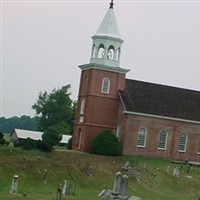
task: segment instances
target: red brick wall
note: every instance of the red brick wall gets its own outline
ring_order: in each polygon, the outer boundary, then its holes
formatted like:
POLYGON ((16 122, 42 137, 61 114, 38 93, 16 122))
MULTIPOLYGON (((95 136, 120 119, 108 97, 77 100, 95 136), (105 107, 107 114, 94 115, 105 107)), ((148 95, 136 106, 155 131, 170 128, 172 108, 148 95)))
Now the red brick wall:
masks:
POLYGON ((96 69, 90 69, 82 71, 79 91, 79 95, 77 108, 75 120, 75 124, 73 136, 73 144, 72 148, 76 150, 79 143, 79 131, 81 127, 81 144, 79 150, 83 151, 87 151, 90 144, 97 134, 106 129, 115 129, 117 124, 117 118, 118 108, 119 104, 118 91, 124 89, 125 79, 125 74, 121 74, 121 73, 102 70, 96 69), (110 89, 109 94, 101 93, 102 80, 107 77, 110 81, 110 89), (83 116, 84 118, 83 122, 80 122, 80 116, 81 102, 84 97, 86 99, 85 112, 83 116))
POLYGON ((150 157, 154 157, 170 159, 181 160, 195 160, 200 161, 200 156, 197 152, 198 146, 198 140, 200 136, 200 125, 196 124, 175 121, 171 120, 140 116, 125 114, 124 117, 128 119, 123 123, 124 129, 123 151, 124 155, 140 155, 150 157), (137 147, 137 138, 138 130, 142 127, 147 129, 146 147, 137 147), (159 136, 159 132, 165 129, 168 133, 168 137, 166 150, 159 150, 158 148, 159 136), (188 137, 187 144, 186 152, 178 152, 179 137, 181 133, 186 133, 188 137))

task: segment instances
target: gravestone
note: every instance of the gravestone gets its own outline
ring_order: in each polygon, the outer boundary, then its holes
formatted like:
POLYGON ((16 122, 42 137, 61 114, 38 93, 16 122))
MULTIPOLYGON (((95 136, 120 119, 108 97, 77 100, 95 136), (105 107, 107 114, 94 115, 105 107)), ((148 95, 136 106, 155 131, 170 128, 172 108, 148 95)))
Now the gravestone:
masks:
POLYGON ((131 162, 127 161, 122 168, 124 171, 129 171, 131 168, 130 163, 131 162))
POLYGON ((129 199, 127 195, 128 181, 128 177, 129 176, 125 175, 122 176, 121 172, 117 172, 115 175, 113 187, 113 191, 105 189, 101 191, 98 195, 98 197, 105 199, 114 200, 141 200, 141 198, 135 196, 131 196, 129 199))
POLYGON ((170 166, 167 166, 167 171, 166 169, 167 173, 169 173, 170 169, 170 166))
POLYGON ((64 182, 62 189, 62 195, 64 195, 68 194, 67 188, 68 190, 67 185, 67 181, 65 179, 64 182))
POLYGON ((173 170, 173 176, 178 177, 180 176, 180 169, 177 167, 176 166, 173 170))
POLYGON ((47 171, 48 173, 47 169, 45 169, 42 175, 43 177, 43 181, 46 185, 47 181, 47 171))
POLYGON ((126 200, 127 198, 127 191, 128 181, 128 177, 126 175, 122 176, 121 172, 117 172, 115 176, 114 182, 113 191, 111 195, 110 199, 115 199, 126 200))
POLYGON ((12 183, 10 193, 17 193, 18 183, 18 175, 14 175, 13 180, 12 178, 12 183))
POLYGON ((56 196, 56 200, 61 200, 62 194, 62 188, 61 183, 57 190, 56 196))
POLYGON ((106 199, 104 198, 109 198, 111 196, 112 192, 111 190, 105 190, 105 189, 101 191, 98 195, 98 197, 102 198, 106 199))
POLYGON ((121 200, 126 200, 127 198, 127 194, 128 180, 128 176, 124 175, 123 175, 121 180, 121 184, 120 189, 119 196, 121 200))
POLYGON ((121 183, 122 177, 121 172, 117 172, 115 176, 114 183, 113 192, 114 190, 114 192, 119 194, 121 189, 121 183))

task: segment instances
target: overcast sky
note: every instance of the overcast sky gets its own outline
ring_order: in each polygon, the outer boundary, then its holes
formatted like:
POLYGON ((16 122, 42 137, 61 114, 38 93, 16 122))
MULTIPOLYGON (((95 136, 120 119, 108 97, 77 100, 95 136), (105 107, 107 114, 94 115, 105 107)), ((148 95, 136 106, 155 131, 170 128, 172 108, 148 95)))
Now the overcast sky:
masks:
MULTIPOLYGON (((55 88, 71 84, 72 99, 76 100, 78 95, 80 72, 79 65, 88 63, 90 59, 92 43, 91 37, 95 34, 109 6, 109 0, 95 1, 61 1, 57 1, 1 0, 1 99, 1 116, 8 117, 26 115, 34 116, 34 111, 31 107, 35 102, 40 91, 50 91, 55 88)), ((196 90, 200 90, 200 1, 164 1, 160 0, 156 1, 121 1, 114 0, 114 8, 121 35, 124 42, 122 47, 121 66, 132 70, 127 74, 127 78, 196 90)))

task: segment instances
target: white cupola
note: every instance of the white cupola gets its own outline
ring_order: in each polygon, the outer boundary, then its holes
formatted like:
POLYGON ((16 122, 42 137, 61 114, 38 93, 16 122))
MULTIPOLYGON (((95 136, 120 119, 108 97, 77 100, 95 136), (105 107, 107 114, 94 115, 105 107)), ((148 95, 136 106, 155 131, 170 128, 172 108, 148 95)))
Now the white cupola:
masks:
POLYGON ((90 62, 92 64, 96 64, 108 66, 113 67, 119 67, 120 60, 121 46, 123 42, 121 38, 115 15, 113 8, 113 0, 112 0, 109 8, 95 35, 91 38, 93 39, 92 52, 90 62))

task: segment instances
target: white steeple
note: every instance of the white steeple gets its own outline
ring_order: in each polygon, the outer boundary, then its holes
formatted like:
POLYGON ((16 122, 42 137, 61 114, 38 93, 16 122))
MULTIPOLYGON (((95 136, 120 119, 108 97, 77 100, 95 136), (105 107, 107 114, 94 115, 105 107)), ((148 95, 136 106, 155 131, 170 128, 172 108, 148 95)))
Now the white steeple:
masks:
POLYGON ((110 4, 110 6, 105 16, 96 33, 92 38, 93 40, 93 44, 91 57, 90 62, 92 64, 96 64, 108 66, 113 67, 119 67, 120 56, 121 50, 121 46, 123 42, 121 38, 115 15, 113 8, 113 0, 112 0, 110 4))

